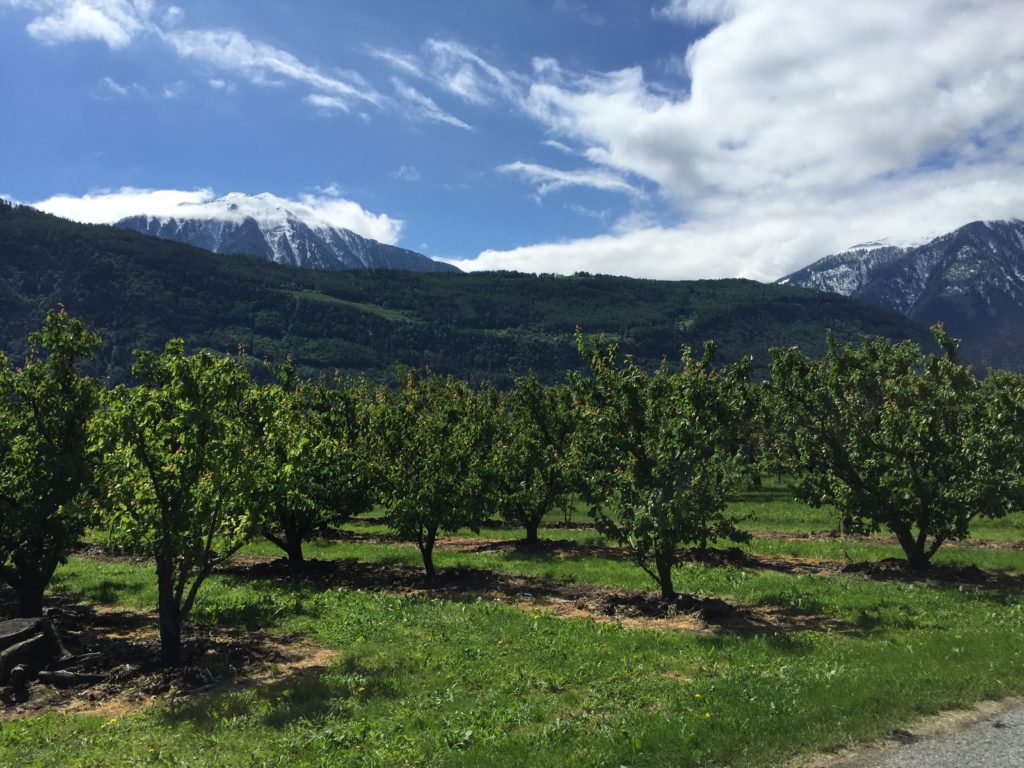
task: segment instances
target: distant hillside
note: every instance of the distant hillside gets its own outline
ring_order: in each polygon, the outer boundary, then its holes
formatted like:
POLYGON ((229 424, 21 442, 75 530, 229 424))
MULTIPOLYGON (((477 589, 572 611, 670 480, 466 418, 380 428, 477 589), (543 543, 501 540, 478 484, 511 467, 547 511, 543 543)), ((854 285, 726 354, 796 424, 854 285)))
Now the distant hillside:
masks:
POLYGON ((116 381, 127 379, 133 348, 159 349, 169 337, 183 336, 191 346, 233 351, 242 343, 253 357, 280 360, 292 352, 303 372, 361 372, 385 378, 395 362, 507 385, 510 373, 520 374, 531 368, 549 382, 582 364, 571 339, 576 326, 615 338, 642 363, 653 366, 664 356, 676 358, 680 346, 716 339, 725 362, 753 353, 759 372, 766 370, 770 345, 798 345, 810 354, 821 354, 828 326, 848 340, 862 333, 928 342, 928 332, 899 315, 832 295, 741 280, 666 282, 592 276, 530 276, 513 273, 431 274, 378 270, 327 272, 290 268, 238 256, 226 256, 108 226, 80 225, 26 208, 0 207, 0 346, 17 360, 24 352, 24 336, 39 325, 46 310, 60 303, 103 333, 105 345, 94 370, 116 381))
POLYGON ((905 313, 910 319, 929 325, 941 320, 953 336, 963 339, 962 351, 970 359, 984 366, 1024 371, 1024 220, 974 222, 921 245, 906 247, 873 244, 823 258, 779 282, 849 296, 905 313))

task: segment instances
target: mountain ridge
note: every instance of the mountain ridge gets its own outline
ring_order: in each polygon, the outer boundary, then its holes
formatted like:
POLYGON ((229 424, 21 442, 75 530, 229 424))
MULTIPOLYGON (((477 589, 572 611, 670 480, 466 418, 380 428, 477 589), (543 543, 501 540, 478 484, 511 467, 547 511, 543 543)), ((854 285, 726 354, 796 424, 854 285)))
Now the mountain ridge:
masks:
POLYGON ((216 253, 245 254, 276 263, 322 270, 369 269, 398 269, 429 272, 459 272, 457 268, 414 251, 383 243, 336 225, 306 206, 294 204, 268 193, 253 195, 231 193, 206 203, 182 205, 180 214, 163 215, 139 214, 121 219, 116 226, 160 238, 196 246, 216 253))
POLYGON ((847 296, 900 312, 926 326, 942 321, 952 335, 962 340, 962 349, 968 358, 988 367, 1024 370, 1024 219, 974 221, 922 244, 855 249, 827 256, 783 278, 778 283, 847 296))
POLYGON ((15 361, 25 353, 25 335, 39 326, 47 309, 61 304, 101 333, 105 343, 89 370, 112 381, 129 381, 133 349, 160 349, 170 337, 183 337, 190 347, 233 353, 242 345, 253 359, 282 360, 291 353, 303 375, 362 374, 387 380, 395 363, 507 387, 513 377, 534 370, 544 382, 560 380, 567 371, 585 368, 574 342, 576 328, 615 340, 644 367, 656 368, 664 357, 677 362, 680 347, 715 339, 723 364, 751 353, 759 377, 768 373, 768 347, 797 345, 815 357, 824 353, 826 328, 833 328, 841 340, 855 340, 862 332, 930 344, 928 331, 901 316, 840 297, 743 280, 669 282, 602 276, 540 276, 511 273, 421 273, 380 270, 316 271, 277 265, 254 258, 219 254, 109 226, 77 224, 36 211, 0 205, 0 347, 15 361))

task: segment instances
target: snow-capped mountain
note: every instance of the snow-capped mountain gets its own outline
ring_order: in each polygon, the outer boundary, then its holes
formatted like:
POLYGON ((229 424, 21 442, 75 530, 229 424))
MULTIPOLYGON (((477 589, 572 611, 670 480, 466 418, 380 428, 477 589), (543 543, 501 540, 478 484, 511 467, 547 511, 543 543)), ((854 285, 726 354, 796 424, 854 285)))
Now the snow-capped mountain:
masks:
POLYGON ((975 361, 986 365, 1024 370, 1024 220, 974 222, 921 244, 900 246, 873 243, 826 257, 777 282, 840 294, 891 308, 927 325, 942 321, 953 335, 962 339, 964 351, 975 361))
POLYGON ((417 252, 381 243, 328 223, 309 209, 267 193, 255 195, 233 193, 205 203, 186 205, 180 215, 163 216, 137 215, 122 219, 117 226, 161 238, 189 244, 219 253, 247 254, 282 264, 322 270, 371 269, 378 268, 428 272, 459 271, 456 267, 437 261, 417 252))

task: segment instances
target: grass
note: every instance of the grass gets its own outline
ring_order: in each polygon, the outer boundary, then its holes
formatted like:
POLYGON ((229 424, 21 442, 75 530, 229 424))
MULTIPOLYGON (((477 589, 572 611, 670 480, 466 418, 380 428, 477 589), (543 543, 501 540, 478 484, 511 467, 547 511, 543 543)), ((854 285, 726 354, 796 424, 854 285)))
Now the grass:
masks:
MULTIPOLYGON (((706 636, 565 618, 482 601, 468 602, 216 575, 204 587, 193 617, 198 623, 256 627, 301 635, 339 651, 338 659, 324 674, 297 674, 265 687, 214 695, 118 718, 50 714, 6 722, 0 728, 0 764, 26 766, 598 766, 774 766, 795 755, 877 736, 917 715, 1024 691, 1024 600, 1020 594, 970 586, 872 581, 855 575, 830 577, 690 563, 675 570, 677 589, 742 603, 811 612, 845 622, 848 630, 706 636)), ((594 557, 557 559, 514 552, 437 552, 438 568, 461 566, 632 589, 649 589, 648 577, 627 561, 594 557)), ((54 588, 99 603, 145 609, 156 604, 152 568, 74 558, 58 572, 54 588)), ((759 539, 751 545, 755 553, 834 559, 875 560, 898 554, 893 546, 865 541, 759 539)), ((307 547, 307 557, 418 564, 417 550, 396 544, 315 542, 307 547)), ((799 516, 781 490, 775 499, 747 495, 738 501, 758 530, 799 531, 799 516)), ((1024 572, 1024 550, 951 547, 940 552, 940 561, 976 564, 987 569, 1024 572)), ((1018 521, 1008 519, 992 526, 992 539, 1012 539, 1018 521)), ((544 530, 548 537, 590 540, 592 531, 544 530)), ((269 545, 253 543, 252 553, 278 554, 269 545)), ((493 539, 520 532, 486 530, 493 539)))
POLYGON ((312 290, 294 290, 285 292, 299 299, 304 299, 326 304, 331 304, 343 306, 380 317, 395 322, 414 322, 418 319, 410 312, 394 309, 374 304, 358 302, 342 299, 312 290))

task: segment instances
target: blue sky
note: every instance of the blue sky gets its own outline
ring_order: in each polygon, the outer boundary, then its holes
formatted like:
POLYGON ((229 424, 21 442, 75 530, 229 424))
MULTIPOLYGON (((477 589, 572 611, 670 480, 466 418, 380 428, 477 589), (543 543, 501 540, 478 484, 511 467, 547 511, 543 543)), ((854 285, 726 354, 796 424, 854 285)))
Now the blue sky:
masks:
POLYGON ((1024 9, 1017 0, 868 0, 858 3, 818 0, 387 0, 305 3, 131 0, 0 0, 0 95, 7 115, 0 130, 0 194, 85 220, 107 220, 164 201, 207 199, 231 192, 267 192, 328 211, 350 229, 474 268, 605 272, 669 278, 743 276, 770 280, 826 253, 869 239, 913 239, 976 219, 1024 217, 1024 9))

